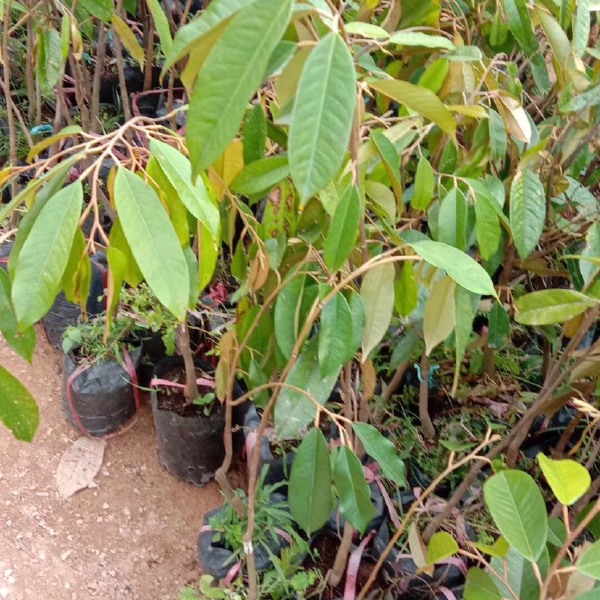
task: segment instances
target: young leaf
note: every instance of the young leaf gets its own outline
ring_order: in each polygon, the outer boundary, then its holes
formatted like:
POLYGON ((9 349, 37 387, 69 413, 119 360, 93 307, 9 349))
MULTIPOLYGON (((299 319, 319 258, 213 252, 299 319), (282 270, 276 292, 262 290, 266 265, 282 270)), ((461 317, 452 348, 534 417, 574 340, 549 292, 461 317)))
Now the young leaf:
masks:
POLYGON ((243 118, 248 101, 261 82, 270 56, 288 25, 293 4, 292 0, 282 0, 275 4, 270 0, 257 0, 235 15, 204 61, 191 98, 186 133, 193 173, 195 175, 215 162, 223 152, 238 130, 243 118))
POLYGON ((337 206, 328 231, 324 246, 324 258, 326 266, 333 272, 338 271, 345 262, 353 248, 360 223, 361 207, 361 202, 358 190, 353 184, 344 193, 337 206))
POLYGON ((442 561, 452 556, 458 552, 459 547, 453 536, 446 532, 436 532, 431 538, 428 545, 428 564, 433 565, 442 561))
POLYGON ((424 158, 420 158, 418 163, 415 177, 414 194, 411 200, 412 207, 416 210, 426 210, 433 200, 435 181, 434 172, 428 160, 424 158))
POLYGON ((455 187, 451 189, 443 199, 441 203, 438 215, 438 237, 439 241, 464 251, 467 244, 466 238, 467 232, 468 208, 467 201, 464 194, 460 189, 455 187))
POLYGON ((172 187, 172 191, 179 196, 182 202, 191 214, 205 225, 212 234, 214 239, 218 238, 221 224, 218 205, 209 192, 203 179, 199 177, 192 184, 192 170, 190 162, 184 155, 174 148, 158 140, 152 139, 150 143, 150 148, 153 155, 157 160, 172 187))
POLYGON ((362 534, 375 514, 371 499, 370 489, 365 479, 362 465, 356 455, 346 446, 342 446, 339 450, 333 466, 333 480, 340 503, 340 513, 362 534))
POLYGON ((115 182, 115 201, 123 231, 136 261, 149 286, 159 301, 179 319, 184 319, 190 296, 188 267, 178 238, 164 208, 154 190, 139 177, 124 168, 119 168, 115 182))
POLYGON ((406 469, 404 463, 399 457, 393 443, 382 435, 375 427, 365 423, 353 422, 352 427, 364 446, 365 452, 377 462, 381 469, 384 476, 394 482, 399 488, 407 488, 406 473, 406 469))
POLYGON ((540 557, 545 546, 547 537, 547 512, 543 497, 537 485, 531 476, 524 472, 515 470, 504 470, 489 478, 485 483, 483 488, 485 501, 494 521, 502 534, 513 548, 530 561, 537 561, 540 557))
POLYGON ((563 289, 553 289, 533 292, 520 297, 515 303, 518 313, 514 316, 517 322, 526 325, 534 325, 538 326, 562 323, 579 315, 597 304, 598 300, 579 292, 563 289))
POLYGON ((600 579, 600 541, 596 541, 581 557, 577 565, 579 571, 584 574, 595 579, 600 579))
POLYGON ((369 81, 369 86, 375 90, 405 106, 437 124, 444 132, 454 138, 456 131, 456 120, 435 93, 426 88, 409 83, 405 81, 395 80, 377 80, 375 81, 369 81))
POLYGON ((315 427, 306 436, 296 452, 290 475, 289 488, 289 505, 292 516, 309 536, 323 526, 327 521, 333 507, 331 490, 332 480, 329 454, 325 437, 319 428, 315 427), (319 490, 318 494, 314 491, 319 490))
POLYGON ((464 591, 464 600, 502 600, 502 596, 499 591, 494 581, 490 575, 478 567, 473 567, 468 570, 464 591))
POLYGON ((455 326, 455 311, 454 296, 456 284, 450 277, 445 277, 437 282, 431 291, 424 310, 424 319, 423 328, 426 347, 426 354, 429 355, 434 348, 451 334, 455 326))
POLYGON ((67 265, 83 202, 83 189, 81 183, 73 183, 56 193, 43 207, 34 223, 20 252, 13 282, 12 301, 21 330, 25 329, 43 317, 50 308, 59 290, 60 282, 67 265))
POLYGON ((443 270, 460 285, 473 293, 496 296, 493 283, 486 271, 468 255, 446 244, 429 240, 411 241, 411 245, 416 253, 429 263, 443 270))
POLYGON ((526 259, 535 248, 542 234, 546 213, 546 200, 543 185, 538 175, 526 170, 516 176, 511 185, 510 200, 510 225, 515 245, 522 260, 526 259))
POLYGON ((418 286, 415 278, 413 265, 412 261, 406 261, 401 267, 400 274, 395 281, 395 308, 399 315, 406 318, 418 305, 418 286))
POLYGON ((567 459, 561 460, 554 460, 547 457, 539 452, 537 459, 549 485, 557 499, 564 505, 569 506, 573 504, 588 491, 591 484, 591 476, 587 469, 582 465, 572 460, 567 459))
POLYGON ((392 264, 384 264, 376 266, 369 270, 363 279, 360 292, 364 305, 367 319, 362 344, 362 361, 366 360, 371 352, 383 338, 391 321, 394 304, 394 288, 395 270, 392 264))
POLYGON ((321 315, 321 328, 319 334, 318 350, 319 362, 321 366, 321 371, 324 375, 344 365, 354 354, 352 347, 352 315, 348 304, 344 296, 338 292, 323 308, 321 315))
POLYGON ((302 431, 314 418, 317 411, 314 402, 323 405, 329 398, 338 378, 340 367, 324 376, 322 375, 318 359, 316 338, 305 347, 284 383, 300 389, 283 388, 277 400, 274 413, 276 433, 280 439, 295 439, 301 436, 302 431), (308 398, 307 394, 313 397, 313 402, 308 398))
POLYGON ((261 195, 267 192, 278 184, 288 176, 290 171, 287 157, 283 156, 274 156, 276 157, 263 158, 254 161, 246 165, 242 171, 238 174, 231 184, 231 189, 235 192, 250 197, 256 195, 261 195))
POLYGON ((291 173, 303 203, 326 186, 333 178, 342 165, 350 136, 356 103, 356 75, 350 51, 338 33, 331 32, 322 39, 307 59, 299 83, 293 110, 289 139, 289 156, 291 173))
POLYGON ((17 440, 32 442, 39 423, 39 408, 30 393, 20 381, 4 368, 0 366, 0 420, 13 434, 17 440))

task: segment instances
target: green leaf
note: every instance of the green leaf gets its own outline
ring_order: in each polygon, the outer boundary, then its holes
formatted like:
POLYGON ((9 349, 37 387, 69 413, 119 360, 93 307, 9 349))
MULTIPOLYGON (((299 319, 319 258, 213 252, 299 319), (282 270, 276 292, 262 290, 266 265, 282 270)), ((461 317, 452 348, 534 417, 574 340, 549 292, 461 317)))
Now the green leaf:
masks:
POLYGON ((444 105, 437 95, 430 90, 426 88, 403 81, 397 80, 377 80, 375 81, 369 81, 369 86, 375 90, 407 107, 435 123, 446 133, 454 138, 456 131, 456 121, 452 114, 444 105))
POLYGON ((463 361, 466 349, 472 333, 472 326, 480 296, 472 293, 460 286, 456 286, 455 291, 454 303, 455 309, 455 340, 456 362, 452 391, 453 395, 457 390, 461 366, 463 361))
POLYGON ((275 337, 279 348, 286 360, 290 358, 299 333, 306 319, 308 313, 317 295, 317 287, 311 284, 311 279, 307 276, 296 276, 283 286, 277 298, 274 311, 275 337))
POLYGON ((549 485, 557 499, 564 505, 571 506, 581 497, 587 492, 591 484, 591 476, 587 469, 582 465, 572 460, 567 459, 561 460, 554 460, 547 457, 539 452, 537 459, 544 475, 549 485))
POLYGON ((555 517, 550 517, 548 520, 548 543, 549 543, 559 548, 563 546, 567 539, 567 533, 566 528, 564 524, 559 518, 555 517))
POLYGON ((434 348, 451 334, 455 326, 455 305, 454 303, 456 283, 449 277, 444 277, 435 284, 431 291, 428 299, 425 305, 424 314, 423 330, 426 347, 426 354, 429 355, 434 348))
POLYGON ((489 260, 494 256, 498 249, 501 238, 501 230, 499 221, 494 204, 497 202, 486 195, 475 195, 474 204, 476 218, 475 227, 476 236, 481 255, 485 260, 489 260))
POLYGON ((114 11, 114 4, 113 0, 78 0, 77 4, 77 8, 82 8, 91 17, 100 19, 105 22, 109 22, 114 11))
POLYGON ((201 16, 180 28, 177 32, 171 50, 166 57, 163 67, 163 74, 186 54, 196 47, 198 47, 205 36, 212 32, 221 25, 242 9, 252 4, 256 0, 213 0, 202 12, 201 16))
POLYGON ((459 551, 459 547, 455 539, 448 532, 436 532, 431 538, 428 545, 428 564, 433 565, 438 563, 454 555, 459 551))
POLYGON ((503 120, 499 114, 494 109, 488 109, 488 126, 490 142, 490 152, 493 160, 504 160, 506 156, 508 140, 503 120))
POLYGON ((522 260, 526 259, 535 248, 542 234, 546 215, 546 200, 543 185, 538 175, 530 171, 524 171, 513 179, 510 195, 510 225, 515 245, 522 260))
POLYGON ((0 420, 13 434, 18 440, 31 442, 37 430, 39 422, 39 409, 31 394, 20 381, 4 368, 0 366, 0 420))
POLYGON ((595 579, 600 579, 600 541, 596 541, 581 557, 577 563, 577 567, 580 572, 595 579))
POLYGON ((339 291, 323 308, 321 315, 321 328, 319 333, 318 354, 322 374, 326 374, 344 365, 355 354, 352 346, 352 314, 348 303, 343 295, 339 291))
POLYGON ((501 533, 515 550, 530 561, 537 561, 540 557, 545 546, 547 537, 547 516, 546 507, 541 492, 531 476, 521 471, 507 469, 500 472, 488 479, 483 486, 485 502, 493 518, 501 533))
POLYGON ((297 449, 290 473, 289 490, 289 505, 292 516, 309 536, 323 526, 327 521, 333 507, 331 491, 332 479, 329 455, 325 438, 320 429, 315 426, 307 435, 297 449), (319 489, 319 493, 314 492, 319 489))
POLYGON ((433 169, 428 160, 424 158, 420 158, 416 169, 414 189, 414 194, 411 200, 412 207, 416 210, 427 210, 434 198, 434 194, 435 178, 433 169))
POLYGON ((18 322, 11 301, 11 283, 8 275, 4 270, 0 269, 0 331, 5 340, 12 349, 31 364, 36 343, 36 332, 34 327, 29 327, 19 334, 18 322))
POLYGON ((456 46, 447 38, 418 32, 414 32, 398 31, 393 34, 387 42, 401 46, 410 46, 423 47, 433 49, 444 49, 450 51, 456 50, 456 46))
POLYGON ((363 339, 366 322, 366 317, 365 308, 361 296, 356 292, 352 290, 348 299, 348 303, 351 311, 353 327, 352 330, 352 348, 355 349, 360 347, 363 339))
POLYGON ((361 217, 361 201, 357 187, 352 184, 346 191, 341 198, 335 210, 324 244, 324 258, 326 266, 333 272, 337 272, 343 265, 354 248, 361 217))
POLYGON ((215 239, 212 233, 203 223, 199 222, 197 232, 198 254, 198 264, 199 268, 198 283, 198 291, 202 292, 211 281, 217 265, 219 257, 219 251, 220 237, 215 239))
POLYGON ((346 33, 353 36, 384 41, 389 40, 390 34, 383 28, 369 23, 357 21, 347 23, 345 26, 346 33))
POLYGON ((150 144, 151 152, 158 162, 169 182, 174 193, 178 195, 181 201, 192 215, 206 226, 216 240, 219 236, 221 223, 219 209, 217 202, 210 194, 202 177, 197 177, 196 182, 192 184, 192 171, 190 162, 184 155, 174 148, 156 139, 151 139, 150 144))
POLYGON ((243 155, 245 166, 264 157, 267 134, 267 122, 262 105, 256 103, 247 113, 243 128, 243 155))
POLYGON ((443 199, 441 203, 438 215, 438 238, 440 242, 447 244, 463 251, 466 249, 467 243, 466 236, 467 232, 468 210, 467 200, 464 194, 460 189, 455 187, 451 189, 443 199))
POLYGON ((406 488, 407 486, 405 465, 398 455, 394 444, 380 433, 375 427, 365 423, 353 422, 352 425, 353 429, 365 448, 365 452, 375 460, 380 467, 384 476, 389 479, 401 488, 406 488))
POLYGON ((527 5, 525 0, 502 0, 507 21, 508 26, 515 39, 526 55, 531 56, 537 51, 539 45, 531 19, 528 10, 527 5))
POLYGON ((283 156, 277 156, 275 157, 263 158, 252 162, 246 165, 242 171, 238 174, 231 184, 231 189, 235 192, 249 197, 257 195, 263 195, 278 184, 288 176, 290 171, 287 157, 283 156))
POLYGON ((364 305, 366 316, 366 322, 362 345, 362 362, 366 360, 371 352, 379 343, 387 331, 391 321, 394 305, 394 288, 395 270, 393 264, 382 264, 371 268, 363 278, 360 293, 364 305))
POLYGON ((401 267, 400 274, 395 281, 395 299, 394 306, 399 315, 406 318, 411 312, 417 308, 418 302, 418 286, 415 278, 413 265, 412 261, 406 261, 401 267))
POLYGON ((14 276, 12 292, 12 300, 21 331, 25 329, 46 315, 59 291, 60 283, 68 262, 71 248, 80 217, 83 199, 83 189, 80 183, 74 183, 59 191, 47 201, 35 221, 19 254, 14 276))
POLYGON ((293 109, 289 138, 289 157, 291 173, 303 203, 322 189, 331 181, 342 165, 350 137, 356 103, 356 74, 350 50, 338 34, 331 32, 324 37, 312 51, 305 64, 300 79, 293 109))
POLYGON ((328 401, 337 380, 340 368, 324 376, 321 373, 317 351, 317 340, 313 339, 305 348, 294 365, 284 383, 299 388, 305 393, 284 386, 277 400, 274 413, 276 433, 279 439, 295 439, 301 436, 303 429, 314 419, 316 412, 315 402, 321 405, 328 401), (306 394, 312 395, 313 401, 308 398, 306 394))
MULTIPOLYGON (((490 561, 491 567, 495 572, 503 575, 503 581, 494 575, 492 576, 504 599, 513 598, 513 595, 520 600, 540 600, 540 588, 533 569, 532 562, 525 558, 515 549, 511 547, 507 553, 502 559, 494 558, 490 561), (508 583, 508 589, 505 583, 504 582, 508 583)), ((543 579, 548 566, 548 551, 544 548, 540 559, 537 563, 543 579)))
POLYGON ((163 206, 154 190, 139 177, 124 168, 120 168, 115 179, 115 202, 124 233, 133 255, 146 281, 158 300, 180 320, 184 320, 190 295, 188 267, 179 240, 163 206))
POLYGON ((155 24, 156 30, 158 34, 163 53, 166 57, 171 51, 173 42, 167 17, 159 1, 160 0, 146 0, 149 9, 155 24))
POLYGON ((510 319, 508 314, 504 308, 499 302, 495 302, 489 315, 488 322, 488 347, 495 349, 501 348, 510 333, 510 319))
POLYGON ((579 292, 563 289, 554 289, 534 292, 525 295, 516 300, 515 305, 518 311, 514 318, 517 322, 526 325, 534 325, 538 326, 562 323, 579 315, 597 304, 598 300, 579 292))
POLYGON ((446 244, 429 240, 410 242, 415 252, 427 262, 443 270, 460 285, 473 293, 496 296, 493 283, 486 271, 468 255, 446 244))
POLYGON ((333 466, 333 481, 339 498, 341 514, 362 534, 375 514, 371 499, 370 489, 365 478, 362 465, 356 455, 346 446, 342 446, 339 450, 333 466))
POLYGON ((293 1, 283 0, 274 5, 272 0, 257 0, 236 14, 205 60, 194 89, 190 102, 186 134, 194 176, 212 164, 218 159, 239 129, 249 100, 262 80, 270 55, 280 40, 289 22, 293 1))
POLYGON ((402 206, 403 202, 403 194, 402 185, 399 168, 400 166, 400 157, 393 144, 381 131, 373 131, 371 135, 371 139, 377 150, 389 180, 398 206, 402 206))
POLYGON ((37 69, 37 77, 40 84, 40 90, 44 96, 50 95, 57 84, 64 62, 62 54, 62 46, 60 34, 55 29, 50 28, 46 29, 38 29, 38 54, 36 63, 37 69))
POLYGON ((464 591, 464 600, 502 600, 502 596, 499 591, 491 576, 481 569, 477 567, 473 567, 468 570, 464 591))

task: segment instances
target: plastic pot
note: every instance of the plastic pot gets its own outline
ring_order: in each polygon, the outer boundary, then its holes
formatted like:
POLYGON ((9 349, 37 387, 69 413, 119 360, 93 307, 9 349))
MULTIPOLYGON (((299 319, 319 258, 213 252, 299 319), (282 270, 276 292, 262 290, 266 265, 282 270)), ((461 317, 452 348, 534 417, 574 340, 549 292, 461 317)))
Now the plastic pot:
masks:
MULTIPOLYGON (((169 472, 183 480, 198 486, 203 486, 213 479, 215 472, 222 463, 225 453, 223 438, 225 419, 225 407, 219 403, 209 416, 204 415, 201 408, 190 404, 189 409, 181 414, 165 408, 159 408, 161 390, 153 389, 151 393, 151 400, 160 462, 169 472)), ((167 357, 159 362, 154 371, 154 379, 160 379, 171 370, 184 367, 183 360, 179 357, 167 357)), ((214 372, 213 367, 196 359, 196 366, 208 372, 214 372)))
POLYGON ((63 412, 67 420, 84 434, 93 437, 103 437, 119 430, 134 416, 139 405, 137 385, 137 370, 141 362, 142 351, 138 348, 125 357, 125 369, 115 360, 103 360, 90 365, 80 365, 71 352, 64 356, 63 381, 63 412))
MULTIPOLYGON (((210 519, 218 515, 224 508, 219 508, 205 514, 201 531, 198 538, 198 557, 203 573, 211 575, 216 579, 224 579, 235 563, 232 551, 225 547, 219 542, 212 541, 216 533, 210 528, 210 519)), ((267 548, 262 545, 256 545, 254 549, 255 563, 257 571, 263 571, 272 567, 272 561, 269 554, 278 556, 283 548, 287 546, 288 542, 280 536, 272 539, 267 548)), ((274 492, 270 497, 275 504, 285 501, 285 496, 274 492)))

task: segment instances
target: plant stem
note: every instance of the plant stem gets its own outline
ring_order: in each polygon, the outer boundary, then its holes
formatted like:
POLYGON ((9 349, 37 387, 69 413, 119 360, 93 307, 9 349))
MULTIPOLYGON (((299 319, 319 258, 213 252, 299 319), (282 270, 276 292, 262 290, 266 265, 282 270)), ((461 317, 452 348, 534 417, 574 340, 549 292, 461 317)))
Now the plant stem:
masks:
POLYGON ((179 327, 177 335, 178 350, 184 361, 186 382, 185 387, 185 398, 188 403, 193 402, 199 395, 196 379, 196 372, 193 354, 190 346, 189 327, 187 317, 179 327))
POLYGON ((354 529, 346 519, 344 525, 344 529, 341 541, 335 558, 334 564, 328 575, 328 582, 333 587, 337 587, 341 581, 344 575, 351 546, 354 532, 354 529))

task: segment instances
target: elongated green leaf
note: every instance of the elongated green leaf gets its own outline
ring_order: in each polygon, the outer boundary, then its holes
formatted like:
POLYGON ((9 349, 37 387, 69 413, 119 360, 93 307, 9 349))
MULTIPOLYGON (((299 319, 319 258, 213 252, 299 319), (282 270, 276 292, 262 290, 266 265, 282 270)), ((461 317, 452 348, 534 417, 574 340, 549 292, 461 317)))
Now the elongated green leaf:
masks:
POLYGON ((510 332, 510 320, 508 314, 504 308, 499 302, 495 302, 490 313, 488 320, 488 346, 495 349, 500 348, 504 343, 510 332))
POLYGON ((274 5, 271 0, 257 0, 236 14, 205 60, 191 98, 186 133, 194 176, 218 159, 239 129, 249 100, 261 81, 267 66, 270 55, 280 40, 288 24, 291 14, 293 0, 282 0, 274 5))
POLYGON ((411 200, 412 207, 416 210, 427 210, 433 199, 435 180, 433 168, 427 159, 421 158, 418 163, 415 177, 414 194, 411 200))
POLYGON ((12 432, 16 439, 31 442, 37 430, 39 422, 39 409, 31 394, 20 381, 4 368, 0 366, 0 421, 12 432))
POLYGON ((578 562, 577 567, 580 572, 595 579, 600 579, 600 541, 596 541, 583 555, 578 562))
POLYGON ((579 315, 597 304, 598 300, 579 292, 561 289, 539 291, 524 295, 514 303, 518 311, 514 319, 521 324, 538 326, 558 323, 562 323, 579 315))
POLYGON ((287 157, 283 156, 277 156, 256 160, 246 166, 236 177, 231 184, 231 189, 237 193, 248 196, 264 194, 283 180, 288 176, 290 171, 287 157))
POLYGON ((279 348, 286 359, 290 357, 300 329, 304 323, 306 315, 317 295, 317 287, 311 284, 311 280, 306 276, 300 276, 292 279, 283 286, 277 298, 274 314, 275 330, 275 337, 279 348))
POLYGON ((456 283, 449 277, 445 277, 437 282, 432 289, 425 305, 423 329, 427 355, 429 355, 434 348, 451 334, 454 329, 455 323, 455 306, 454 302, 456 283))
POLYGON ((541 492, 531 476, 521 471, 513 470, 504 470, 489 478, 485 483, 483 489, 486 504, 494 520, 500 531, 514 549, 530 561, 537 561, 540 557, 545 546, 547 535, 547 512, 541 492))
POLYGON ((322 373, 326 374, 345 364, 354 353, 352 346, 352 316, 350 308, 344 296, 338 292, 324 307, 321 314, 321 328, 319 333, 318 354, 322 373))
POLYGON ((158 300, 180 320, 184 320, 190 294, 188 267, 178 238, 164 208, 154 190, 139 177, 122 167, 117 174, 115 182, 115 201, 123 230, 132 253, 146 281, 158 300))
POLYGON ((350 51, 339 35, 332 32, 324 37, 308 57, 301 75, 294 104, 289 139, 289 156, 291 173, 303 202, 324 188, 333 178, 342 165, 350 136, 356 102, 356 75, 350 51))
POLYGON ((174 148, 158 140, 152 139, 150 143, 150 148, 172 187, 172 191, 177 194, 184 205, 193 216, 204 224, 217 240, 220 230, 220 215, 217 202, 210 194, 202 177, 196 177, 196 182, 192 184, 192 171, 190 162, 184 155, 174 148))
POLYGON ((38 30, 38 54, 36 63, 38 79, 40 83, 40 88, 43 95, 50 95, 57 84, 62 68, 64 61, 62 55, 62 47, 60 35, 55 29, 49 28, 38 30))
POLYGON ((167 56, 171 51, 173 42, 167 17, 159 1, 160 0, 146 0, 149 9, 155 24, 156 30, 158 34, 163 53, 167 56))
POLYGON ((418 286, 415 279, 414 270, 412 262, 408 261, 402 265, 399 276, 395 282, 395 299, 394 306, 399 315, 406 318, 418 305, 418 286))
POLYGON ((461 366, 464 358, 465 352, 471 336, 473 323, 480 297, 478 294, 473 294, 461 286, 456 286, 455 291, 454 303, 455 309, 455 339, 456 361, 452 391, 453 395, 457 390, 461 366))
POLYGON ((450 245, 460 250, 465 250, 467 245, 466 238, 467 229, 468 207, 465 195, 459 188, 452 188, 442 200, 438 215, 438 238, 440 242, 450 245))
POLYGON ((348 299, 348 303, 352 314, 352 321, 353 325, 352 332, 352 348, 355 349, 360 347, 363 339, 366 322, 366 317, 365 308, 361 297, 356 291, 351 291, 348 299))
POLYGON ((0 268, 0 331, 5 340, 11 348, 31 364, 36 342, 36 332, 34 327, 29 327, 19 334, 18 323, 11 301, 11 283, 7 273, 0 268))
POLYGON ((452 247, 442 243, 428 240, 410 242, 416 253, 429 263, 445 271, 457 283, 473 293, 496 296, 493 283, 483 267, 466 254, 452 247))
POLYGON ((485 260, 489 260, 497 252, 501 237, 501 230, 499 220, 494 206, 495 200, 491 199, 486 195, 476 195, 474 199, 474 205, 476 218, 475 227, 476 235, 481 255, 485 260))
POLYGON ((371 351, 379 344, 386 332, 391 322, 394 304, 394 288, 395 270, 392 264, 377 265, 366 273, 362 283, 360 293, 365 308, 366 318, 366 324, 362 344, 362 362, 366 361, 371 351))
POLYGON ((185 25, 178 30, 174 40, 171 50, 166 57, 163 69, 163 73, 172 66, 195 47, 199 45, 202 39, 222 23, 237 13, 242 9, 252 4, 256 0, 213 0, 203 12, 200 17, 185 25))
POLYGON ((537 459, 546 479, 554 494, 561 503, 568 506, 572 505, 582 496, 587 492, 591 484, 591 476, 587 469, 582 465, 572 460, 567 459, 561 460, 552 460, 539 452, 537 459))
POLYGON ((315 402, 322 405, 328 400, 337 380, 340 369, 335 370, 324 377, 321 373, 317 351, 317 340, 313 339, 304 349, 284 383, 298 388, 305 392, 284 387, 277 400, 274 413, 276 433, 280 439, 295 439, 301 436, 303 429, 314 419, 316 412, 315 402), (308 398, 307 393, 312 397, 312 401, 308 398))
POLYGON ((291 469, 289 487, 289 505, 292 516, 309 536, 323 526, 327 521, 333 507, 331 490, 332 479, 329 455, 325 438, 320 429, 315 427, 308 434, 299 446, 291 469), (315 493, 316 489, 320 493, 315 493))
POLYGON ((352 427, 364 446, 365 452, 377 462, 381 469, 384 476, 392 481, 399 487, 404 488, 407 486, 405 465, 398 455, 394 444, 380 433, 375 427, 365 423, 353 422, 352 427))
POLYGON ((530 171, 525 171, 521 174, 516 176, 511 185, 510 200, 510 225, 515 245, 522 260, 526 259, 535 248, 542 234, 546 213, 546 202, 543 184, 537 175, 530 171))
POLYGON ((499 591, 491 576, 481 569, 477 567, 472 567, 468 572, 464 592, 464 600, 502 600, 502 596, 499 591))
POLYGON ((389 40, 390 34, 384 29, 378 26, 369 23, 354 21, 346 24, 346 32, 351 35, 369 39, 384 40, 389 40))
POLYGON ((267 134, 267 120, 262 105, 256 104, 247 113, 243 128, 243 155, 245 166, 264 157, 267 134))
POLYGON ((488 109, 488 124, 490 143, 490 150, 492 159, 497 160, 504 160, 506 156, 508 140, 504 124, 499 114, 494 109, 488 109))
POLYGON ((412 32, 398 31, 392 35, 388 41, 388 43, 395 44, 401 46, 411 46, 424 47, 434 49, 444 49, 450 51, 456 50, 456 46, 448 39, 444 37, 427 34, 419 32, 412 32))
POLYGON ((372 131, 371 138, 380 156, 394 194, 397 204, 402 207, 403 197, 402 183, 399 170, 400 164, 400 157, 393 144, 381 131, 372 131))
POLYGON ((79 0, 77 4, 77 9, 82 8, 89 16, 100 19, 105 22, 109 21, 114 11, 114 4, 113 0, 79 0))
POLYGON ((357 186, 350 186, 338 203, 328 231, 324 246, 324 258, 326 266, 333 272, 338 271, 348 258, 354 246, 360 222, 361 208, 361 202, 357 186))
POLYGON ((371 501, 370 490, 365 478, 362 465, 354 453, 347 446, 342 446, 339 450, 333 468, 333 480, 339 500, 341 513, 352 525, 362 533, 375 514, 371 501))
POLYGON ((25 329, 43 317, 50 308, 59 290, 60 282, 68 262, 70 252, 81 211, 83 199, 83 190, 80 183, 73 183, 55 194, 43 207, 33 225, 19 255, 17 268, 15 272, 12 291, 12 300, 21 330, 25 329))
POLYGON ((447 532, 436 532, 431 538, 428 545, 428 564, 433 565, 446 559, 452 556, 458 552, 459 547, 455 539, 447 532))
POLYGON ((526 54, 530 56, 534 54, 538 48, 539 44, 535 34, 535 30, 528 11, 527 5, 525 0, 502 0, 507 21, 508 27, 521 48, 526 54))
POLYGON ((426 88, 403 81, 395 80, 388 80, 382 81, 378 80, 376 81, 369 81, 369 86, 375 90, 396 101, 435 123, 445 132, 454 137, 456 130, 456 123, 455 119, 435 93, 426 88))
MULTIPOLYGON (((532 562, 521 555, 515 548, 511 547, 503 558, 492 558, 490 565, 494 572, 499 574, 504 573, 505 575, 501 580, 492 573, 492 577, 496 585, 500 591, 503 599, 512 598, 513 593, 519 600, 540 600, 540 588, 533 569, 532 562)), ((544 548, 541 557, 537 562, 539 570, 543 578, 548 567, 548 553, 546 548, 544 548)))

